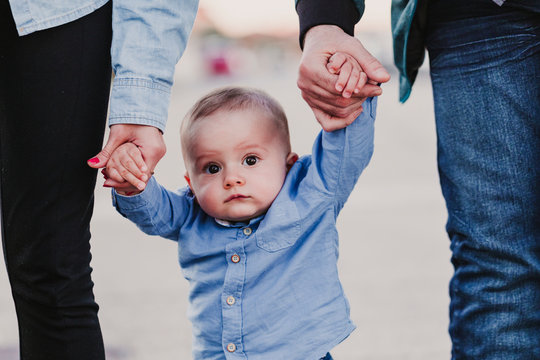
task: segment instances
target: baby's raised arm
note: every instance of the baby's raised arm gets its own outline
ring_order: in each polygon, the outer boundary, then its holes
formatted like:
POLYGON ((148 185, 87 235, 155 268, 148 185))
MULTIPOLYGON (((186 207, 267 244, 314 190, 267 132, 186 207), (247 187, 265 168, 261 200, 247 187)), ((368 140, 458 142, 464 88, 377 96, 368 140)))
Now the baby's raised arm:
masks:
POLYGON ((148 171, 140 150, 135 144, 127 142, 115 149, 110 158, 105 169, 101 170, 105 178, 104 187, 114 187, 117 192, 122 195, 132 195, 140 193, 145 187, 149 179, 145 172, 148 171))

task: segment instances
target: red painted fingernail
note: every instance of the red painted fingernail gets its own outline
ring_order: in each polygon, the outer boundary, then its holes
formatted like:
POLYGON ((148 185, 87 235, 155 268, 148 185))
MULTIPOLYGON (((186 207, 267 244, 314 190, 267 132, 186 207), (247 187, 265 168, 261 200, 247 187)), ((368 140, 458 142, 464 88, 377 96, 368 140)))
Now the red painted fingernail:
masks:
POLYGON ((92 164, 96 164, 99 163, 100 159, 99 161, 99 158, 95 157, 88 160, 88 162, 92 164))

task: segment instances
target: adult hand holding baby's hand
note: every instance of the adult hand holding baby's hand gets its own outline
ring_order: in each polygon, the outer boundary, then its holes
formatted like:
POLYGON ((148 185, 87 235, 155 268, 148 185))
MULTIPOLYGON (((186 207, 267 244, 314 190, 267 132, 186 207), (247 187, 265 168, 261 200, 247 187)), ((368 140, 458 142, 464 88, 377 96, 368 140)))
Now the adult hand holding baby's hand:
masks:
POLYGON ((381 95, 381 88, 373 83, 383 83, 388 81, 390 76, 378 60, 373 57, 362 45, 357 39, 347 34, 337 26, 331 25, 320 25, 312 28, 306 33, 302 59, 300 65, 297 84, 304 99, 312 109, 321 126, 327 131, 331 131, 344 127, 353 122, 356 117, 361 113, 363 100, 368 97, 381 95), (348 97, 343 96, 343 91, 336 90, 336 83, 339 76, 331 73, 327 67, 330 58, 338 51, 352 56, 359 64, 367 77, 365 82, 362 78, 358 83, 359 87, 357 92, 348 97))
MULTIPOLYGON (((117 190, 131 191, 135 188, 140 190, 144 189, 146 182, 150 177, 160 159, 164 156, 166 149, 162 134, 157 128, 150 126, 131 124, 117 124, 110 127, 110 134, 108 140, 102 151, 98 155, 87 161, 89 166, 95 168, 100 168, 107 167, 104 174, 108 177, 105 182, 104 186, 113 187, 117 190), (140 162, 132 158, 130 159, 140 171, 135 170, 132 165, 133 171, 129 171, 127 167, 115 161, 114 166, 107 166, 110 160, 116 149, 127 142, 135 146, 124 149, 131 149, 133 155, 133 147, 140 155, 140 162), (124 176, 117 170, 124 171, 124 176), (116 172, 111 171, 114 167, 116 172)), ((124 152, 117 154, 123 156, 126 163, 129 154, 124 152)))
POLYGON ((114 187, 121 195, 133 195, 133 193, 138 193, 144 189, 149 177, 145 172, 147 168, 142 156, 140 149, 134 144, 129 142, 121 145, 113 151, 106 167, 101 171, 105 178, 104 187, 114 187))

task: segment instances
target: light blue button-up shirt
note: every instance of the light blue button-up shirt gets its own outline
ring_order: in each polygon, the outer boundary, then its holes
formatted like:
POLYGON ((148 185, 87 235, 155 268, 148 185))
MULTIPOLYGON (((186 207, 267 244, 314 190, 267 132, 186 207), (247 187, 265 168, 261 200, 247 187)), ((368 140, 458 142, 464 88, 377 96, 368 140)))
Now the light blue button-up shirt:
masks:
MULTIPOLYGON (((197 11, 198 0, 159 1, 155 0, 113 0, 113 35, 111 52, 112 64, 115 75, 110 100, 109 125, 124 123, 148 125, 154 126, 164 131, 166 123, 175 66, 186 46, 197 11)), ((73 21, 103 6, 109 0, 9 0, 12 12, 20 36, 73 21)))
POLYGON ((194 337, 193 350, 194 358, 202 360, 244 359, 255 360, 318 360, 349 335, 355 327, 349 316, 349 306, 338 277, 337 265, 338 251, 338 237, 336 219, 362 171, 368 163, 372 153, 376 100, 369 99, 363 104, 364 112, 347 128, 329 133, 322 131, 314 143, 312 156, 303 156, 292 167, 279 194, 266 214, 245 223, 228 224, 210 217, 201 210, 188 187, 175 192, 166 190, 152 178, 143 192, 136 196, 126 197, 113 193, 113 204, 121 214, 132 221, 147 234, 156 235, 178 241, 179 260, 184 276, 190 283, 190 306, 188 314, 193 324, 194 337))

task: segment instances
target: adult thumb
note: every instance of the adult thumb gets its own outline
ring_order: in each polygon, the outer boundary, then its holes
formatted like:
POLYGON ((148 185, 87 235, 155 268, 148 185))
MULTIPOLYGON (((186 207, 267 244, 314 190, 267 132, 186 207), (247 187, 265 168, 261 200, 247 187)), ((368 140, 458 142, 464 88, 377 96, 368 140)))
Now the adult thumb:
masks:
POLYGON ((122 143, 121 139, 115 136, 111 133, 106 144, 100 152, 96 155, 88 160, 87 159, 87 163, 90 167, 95 168, 101 168, 105 167, 111 156, 114 150, 122 143))
POLYGON ((390 81, 390 75, 381 63, 367 50, 363 46, 357 39, 353 39, 358 42, 360 46, 351 47, 351 54, 358 62, 366 74, 369 80, 373 80, 378 83, 384 83, 390 81))

